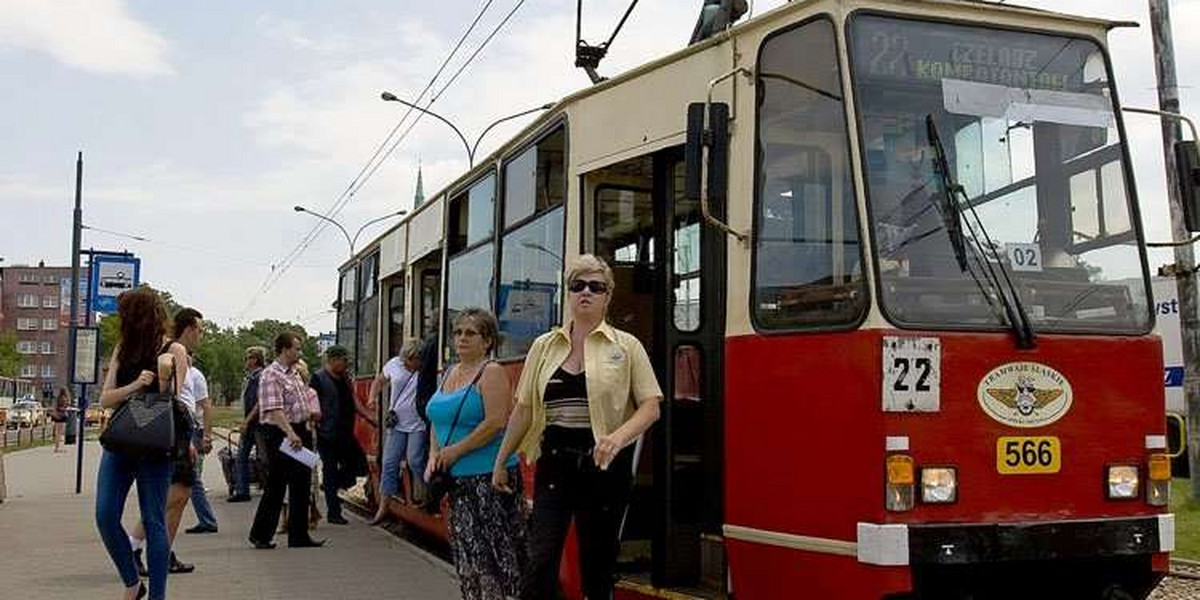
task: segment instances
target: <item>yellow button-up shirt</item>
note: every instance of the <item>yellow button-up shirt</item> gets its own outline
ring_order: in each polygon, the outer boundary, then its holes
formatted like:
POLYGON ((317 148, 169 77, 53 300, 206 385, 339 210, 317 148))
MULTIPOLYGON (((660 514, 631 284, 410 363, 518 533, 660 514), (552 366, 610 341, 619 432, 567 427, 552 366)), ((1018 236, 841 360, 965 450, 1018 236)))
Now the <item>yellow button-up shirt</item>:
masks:
MULTIPOLYGON (((658 399, 663 395, 646 352, 640 341, 631 334, 614 328, 605 321, 585 337, 584 358, 585 377, 592 432, 597 439, 610 434, 626 422, 644 401, 658 399)), ((520 445, 520 450, 530 462, 536 461, 539 453, 542 435, 546 425, 546 408, 542 397, 549 379, 571 353, 570 322, 537 338, 530 349, 516 390, 517 402, 532 409, 531 425, 520 445)))

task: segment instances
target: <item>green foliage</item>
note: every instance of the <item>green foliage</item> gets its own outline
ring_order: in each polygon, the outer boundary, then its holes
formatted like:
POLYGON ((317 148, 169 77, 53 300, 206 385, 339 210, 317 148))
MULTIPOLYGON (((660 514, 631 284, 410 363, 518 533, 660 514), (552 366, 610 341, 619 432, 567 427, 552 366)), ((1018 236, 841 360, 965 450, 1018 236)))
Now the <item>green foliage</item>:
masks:
POLYGON ((24 357, 17 352, 17 348, 18 338, 15 332, 0 332, 0 376, 15 377, 19 375, 21 367, 24 365, 24 357))
POLYGON ((1171 511, 1176 517, 1176 549, 1173 556, 1193 560, 1200 560, 1200 501, 1194 500, 1191 496, 1190 480, 1185 479, 1173 479, 1170 504, 1171 511))

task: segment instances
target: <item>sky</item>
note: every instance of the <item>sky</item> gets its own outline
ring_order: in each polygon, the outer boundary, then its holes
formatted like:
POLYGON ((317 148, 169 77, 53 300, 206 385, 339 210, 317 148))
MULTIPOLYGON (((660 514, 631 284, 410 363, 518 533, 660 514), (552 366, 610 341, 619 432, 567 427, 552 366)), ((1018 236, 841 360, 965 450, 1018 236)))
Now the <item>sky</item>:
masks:
MULTIPOLYGON (((7 82, 0 101, 0 264, 69 264, 76 152, 84 152, 84 224, 83 247, 134 252, 143 258, 142 278, 226 327, 266 317, 299 322, 311 332, 332 330, 337 265, 347 258, 347 241, 334 229, 325 230, 266 293, 260 293, 271 272, 313 227, 313 217, 292 211, 298 204, 323 213, 341 196, 399 120, 402 107, 378 99, 384 89, 411 100, 419 94, 486 0, 423 3, 368 0, 338 3, 288 0, 180 2, 137 0, 4 0, 0 5, 0 78, 7 82), (139 241, 106 232, 138 236, 150 241, 139 241)), ((558 99, 589 84, 586 74, 572 65, 576 2, 569 0, 491 0, 488 10, 433 89, 441 88, 519 1, 521 6, 433 106, 471 137, 498 117, 558 99)), ((428 195, 459 176, 468 165, 460 142, 433 120, 420 121, 336 216, 352 233, 365 221, 411 206, 419 164, 428 195)), ((1144 24, 1142 28, 1114 30, 1109 39, 1120 96, 1125 106, 1157 106, 1147 4, 1141 0, 1021 0, 1023 5, 1144 24)), ((599 69, 611 75, 676 50, 688 42, 701 0, 642 0, 599 69)), ((1126 122, 1148 240, 1170 239, 1158 120, 1131 115, 1126 122)), ((1200 22, 1200 0, 1171 1, 1183 112, 1200 117, 1200 37, 1184 33, 1200 22)), ((603 41, 628 5, 628 0, 587 0, 584 12, 584 39, 603 41)), ((484 155, 529 121, 523 118, 495 129, 480 145, 484 155)), ((756 14, 784 4, 784 0, 756 0, 756 14)), ((359 247, 387 228, 383 223, 363 232, 359 247)), ((1151 255, 1151 270, 1171 259, 1160 250, 1151 255)))

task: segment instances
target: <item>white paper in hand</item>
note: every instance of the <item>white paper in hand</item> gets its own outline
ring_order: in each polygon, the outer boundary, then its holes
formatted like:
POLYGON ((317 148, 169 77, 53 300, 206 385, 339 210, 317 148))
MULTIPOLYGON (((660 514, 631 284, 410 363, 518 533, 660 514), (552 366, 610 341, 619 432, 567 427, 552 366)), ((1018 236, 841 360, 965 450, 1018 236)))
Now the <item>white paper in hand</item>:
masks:
POLYGON ((284 454, 303 464, 311 469, 315 467, 319 458, 318 454, 307 448, 303 447, 298 448, 293 448, 287 439, 284 439, 279 450, 284 454))

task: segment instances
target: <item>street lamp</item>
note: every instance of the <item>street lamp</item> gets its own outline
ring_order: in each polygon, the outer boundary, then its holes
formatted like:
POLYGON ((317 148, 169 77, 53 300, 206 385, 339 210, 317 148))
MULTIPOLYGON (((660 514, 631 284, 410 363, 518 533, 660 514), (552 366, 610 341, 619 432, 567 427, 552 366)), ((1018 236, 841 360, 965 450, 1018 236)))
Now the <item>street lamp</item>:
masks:
POLYGON ((305 213, 317 218, 328 222, 334 225, 342 232, 348 243, 351 259, 354 255, 354 249, 357 239, 366 228, 371 225, 389 218, 406 215, 408 210, 399 210, 365 222, 357 231, 353 237, 350 236, 345 228, 337 221, 325 215, 309 210, 302 206, 297 205, 293 207, 294 212, 305 213))
POLYGON ((504 122, 536 112, 553 109, 554 103, 547 103, 537 107, 506 116, 492 122, 480 134, 473 145, 469 144, 461 131, 452 123, 440 115, 415 104, 399 98, 390 92, 385 91, 380 95, 384 101, 397 102, 410 108, 431 116, 441 121, 450 127, 460 138, 468 155, 469 166, 473 167, 475 153, 481 141, 491 129, 504 122))

